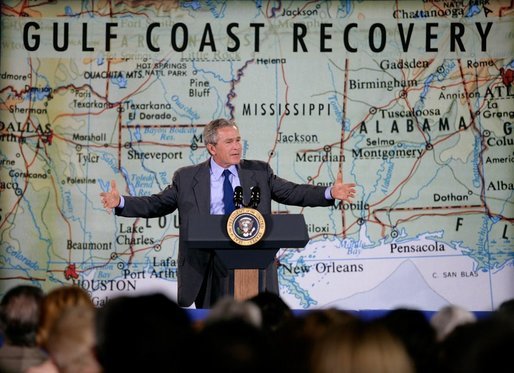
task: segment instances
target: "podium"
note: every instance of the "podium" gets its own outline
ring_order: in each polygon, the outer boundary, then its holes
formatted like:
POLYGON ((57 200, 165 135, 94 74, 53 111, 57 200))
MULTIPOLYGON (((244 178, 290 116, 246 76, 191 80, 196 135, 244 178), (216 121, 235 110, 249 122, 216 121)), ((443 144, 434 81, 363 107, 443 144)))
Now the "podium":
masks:
POLYGON ((231 282, 229 292, 238 300, 248 299, 258 294, 263 285, 258 272, 267 268, 273 261, 277 252, 281 248, 300 248, 305 247, 309 240, 307 229, 303 214, 285 214, 283 215, 263 215, 266 226, 266 231, 260 241, 250 246, 241 246, 233 242, 228 235, 226 226, 228 215, 194 215, 189 218, 187 235, 184 240, 186 247, 190 249, 213 251, 220 260, 231 273, 230 280, 231 282))

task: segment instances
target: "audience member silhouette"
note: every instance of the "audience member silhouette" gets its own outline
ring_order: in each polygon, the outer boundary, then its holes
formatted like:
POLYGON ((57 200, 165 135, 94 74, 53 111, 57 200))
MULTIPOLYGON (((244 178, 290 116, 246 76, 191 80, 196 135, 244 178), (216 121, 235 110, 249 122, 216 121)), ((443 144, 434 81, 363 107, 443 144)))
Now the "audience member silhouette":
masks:
MULTIPOLYGON (((67 310, 79 306, 94 310, 94 306, 88 294, 83 288, 72 285, 68 285, 55 288, 48 292, 44 297, 41 306, 41 313, 36 336, 37 345, 46 352, 50 353, 49 344, 49 338, 56 325, 61 319, 67 310)), ((30 368, 26 373, 51 373, 58 372, 59 369, 51 355, 49 358, 41 364, 30 368)), ((54 346, 53 354, 59 353, 54 346)))
POLYGON ((0 304, 0 321, 5 337, 4 343, 0 349, 0 372, 5 373, 24 372, 32 366, 38 365, 46 359, 46 355, 36 346, 36 334, 40 313, 40 308, 44 293, 41 289, 30 285, 19 285, 10 289, 4 296, 0 304))
POLYGON ((415 373, 414 366, 402 342, 389 331, 381 322, 366 322, 358 320, 335 326, 322 336, 313 349, 311 365, 311 373, 415 373))
POLYGON ((509 373, 513 371, 512 364, 507 362, 514 346, 514 320, 503 317, 499 317, 493 314, 492 316, 475 322, 461 325, 455 328, 439 345, 438 364, 437 372, 444 373, 509 373))
POLYGON ((262 322, 262 316, 260 310, 256 304, 246 301, 239 301, 230 296, 225 296, 218 300, 209 311, 209 312, 205 320, 205 324, 226 320, 230 320, 239 319, 253 325, 258 328, 261 328, 262 322))
POLYGON ((271 336, 273 334, 293 318, 293 314, 290 308, 278 294, 269 292, 263 292, 249 299, 249 301, 257 305, 261 311, 262 323, 261 327, 264 332, 271 336))
POLYGON ((514 299, 510 299, 501 303, 495 313, 495 316, 502 317, 504 317, 511 320, 514 320, 514 299))
POLYGON ((37 344, 42 348, 46 350, 47 348, 47 343, 49 334, 55 323, 62 315, 64 311, 72 307, 82 305, 94 310, 94 306, 88 293, 82 288, 78 286, 70 285, 68 286, 63 286, 52 289, 44 297, 42 302, 41 313, 36 339, 37 344))
POLYGON ((403 308, 399 308, 390 311, 377 321, 383 323, 389 330, 394 335, 402 342, 405 347, 407 352, 414 363, 417 373, 430 373, 434 372, 434 360, 436 345, 436 337, 435 332, 425 314, 419 310, 403 308))
POLYGON ((118 372, 187 372, 199 360, 204 360, 202 357, 191 360, 188 354, 196 352, 197 347, 190 345, 193 334, 191 323, 185 310, 163 294, 156 293, 131 297, 122 296, 109 300, 97 313, 96 331, 97 341, 97 357, 105 373, 118 372))
POLYGON ((332 308, 330 309, 321 309, 313 310, 293 318, 278 330, 276 344, 280 347, 281 355, 293 357, 286 359, 279 359, 280 372, 311 373, 311 357, 313 349, 327 332, 338 326, 357 321, 359 319, 354 315, 345 311, 332 308))
POLYGON ((191 371, 206 372, 247 373, 278 372, 274 351, 262 330, 240 318, 236 318, 229 320, 225 319, 205 324, 196 337, 195 351, 199 357, 191 367, 191 371))
POLYGON ((436 333, 436 337, 437 341, 441 341, 445 339, 447 335, 451 333, 457 326, 474 322, 477 320, 475 315, 471 312, 457 305, 449 305, 443 307, 431 317, 430 322, 436 333))
POLYGON ((70 308, 64 311, 61 316, 55 323, 49 334, 47 344, 48 352, 52 360, 58 369, 59 373, 97 373, 101 372, 100 366, 96 359, 95 352, 96 341, 95 338, 95 310, 83 305, 79 305, 70 308))

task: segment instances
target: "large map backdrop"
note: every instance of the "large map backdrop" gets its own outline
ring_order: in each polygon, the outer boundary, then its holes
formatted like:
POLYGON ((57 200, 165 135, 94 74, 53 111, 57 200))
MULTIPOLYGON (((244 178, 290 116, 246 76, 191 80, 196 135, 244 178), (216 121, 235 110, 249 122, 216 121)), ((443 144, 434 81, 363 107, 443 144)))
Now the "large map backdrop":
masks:
POLYGON ((341 168, 344 182, 357 183, 356 200, 329 208, 302 208, 273 204, 275 213, 304 213, 311 242, 303 249, 282 249, 278 252, 280 293, 292 308, 390 309, 402 306, 434 311, 451 302, 475 311, 488 311, 514 296, 514 26, 512 1, 224 1, 6 1, 1 4, 0 136, 0 293, 18 283, 34 284, 48 290, 59 285, 76 283, 89 291, 98 307, 114 295, 161 291, 175 298, 178 239, 178 213, 155 219, 118 218, 101 207, 99 192, 107 190, 111 179, 128 195, 148 195, 166 188, 177 168, 207 160, 201 132, 208 121, 220 117, 236 119, 243 137, 244 158, 267 160, 277 174, 294 182, 330 186, 341 168))

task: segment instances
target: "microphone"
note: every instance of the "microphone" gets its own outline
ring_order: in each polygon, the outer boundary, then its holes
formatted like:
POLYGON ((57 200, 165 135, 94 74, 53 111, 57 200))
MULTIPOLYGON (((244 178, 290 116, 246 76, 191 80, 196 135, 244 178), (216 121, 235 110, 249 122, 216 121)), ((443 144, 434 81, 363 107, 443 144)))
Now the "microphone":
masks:
POLYGON ((243 190, 241 186, 237 186, 234 188, 233 201, 236 209, 242 208, 241 207, 243 204, 243 190))
POLYGON ((255 186, 251 188, 250 201, 249 207, 256 209, 258 205, 260 202, 260 190, 259 186, 255 186))

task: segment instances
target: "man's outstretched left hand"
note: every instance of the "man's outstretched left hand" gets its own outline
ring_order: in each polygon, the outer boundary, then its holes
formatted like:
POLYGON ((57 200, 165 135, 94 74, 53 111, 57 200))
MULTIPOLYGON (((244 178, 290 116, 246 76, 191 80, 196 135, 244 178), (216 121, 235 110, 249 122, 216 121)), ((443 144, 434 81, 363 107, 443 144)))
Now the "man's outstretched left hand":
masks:
POLYGON ((331 194, 333 198, 338 200, 351 202, 352 199, 355 195, 355 183, 349 183, 343 184, 342 179, 342 173, 340 169, 337 175, 336 180, 331 190, 331 194))

